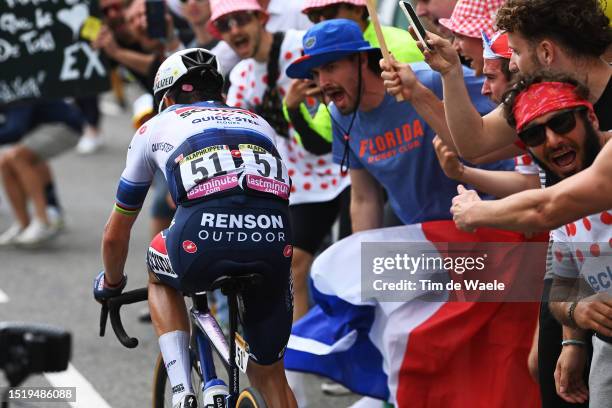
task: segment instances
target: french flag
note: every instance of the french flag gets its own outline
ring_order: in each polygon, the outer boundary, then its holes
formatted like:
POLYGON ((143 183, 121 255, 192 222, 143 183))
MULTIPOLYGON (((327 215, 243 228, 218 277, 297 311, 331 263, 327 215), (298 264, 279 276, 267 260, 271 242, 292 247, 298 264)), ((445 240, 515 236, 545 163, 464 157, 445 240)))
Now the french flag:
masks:
MULTIPOLYGON (((403 302, 382 302, 373 297, 363 298, 361 272, 361 245, 368 242, 419 242, 430 246, 432 252, 445 253, 449 242, 490 243, 548 242, 548 234, 542 234, 528 240, 521 234, 498 230, 480 229, 474 234, 458 231, 452 221, 435 221, 412 225, 365 231, 354 234, 330 247, 317 258, 311 270, 315 306, 294 325, 285 356, 285 369, 322 375, 346 386, 355 393, 386 401, 398 407, 423 408, 494 408, 540 407, 538 387, 528 373, 527 360, 538 316, 538 302, 461 302, 461 294, 450 291, 434 294, 438 298, 425 300, 418 296, 403 302)), ((521 258, 533 257, 533 252, 518 250, 494 256, 489 262, 507 281, 520 272, 521 258)), ((533 278, 540 283, 544 275, 545 246, 543 246, 540 275, 533 278)))

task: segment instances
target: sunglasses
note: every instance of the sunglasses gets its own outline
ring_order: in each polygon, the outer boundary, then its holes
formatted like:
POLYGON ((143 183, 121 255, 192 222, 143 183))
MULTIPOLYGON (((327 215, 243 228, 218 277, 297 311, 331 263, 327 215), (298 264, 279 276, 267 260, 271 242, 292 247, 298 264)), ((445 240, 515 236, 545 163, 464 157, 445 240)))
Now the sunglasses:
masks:
POLYGON ((525 129, 518 133, 519 139, 529 147, 536 147, 542 144, 546 141, 546 128, 550 129, 557 134, 565 134, 573 130, 576 125, 576 121, 575 112, 586 109, 582 106, 581 108, 573 109, 559 114, 553 117, 546 122, 542 124, 535 125, 525 129))
POLYGON ((233 13, 227 16, 222 17, 216 20, 214 23, 215 28, 221 33, 226 33, 230 31, 233 27, 240 27, 244 26, 248 24, 253 20, 254 16, 253 12, 239 12, 237 13, 233 13))
POLYGON ((340 4, 335 4, 327 6, 311 10, 307 14, 308 19, 313 23, 316 24, 323 20, 327 20, 334 19, 338 16, 340 4))

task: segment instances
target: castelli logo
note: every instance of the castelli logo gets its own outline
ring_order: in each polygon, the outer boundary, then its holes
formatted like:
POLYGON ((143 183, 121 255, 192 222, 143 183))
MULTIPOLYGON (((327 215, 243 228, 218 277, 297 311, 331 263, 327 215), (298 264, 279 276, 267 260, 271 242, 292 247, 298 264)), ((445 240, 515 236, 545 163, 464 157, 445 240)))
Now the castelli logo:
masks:
POLYGON ((292 256, 293 250, 293 249, 292 245, 289 244, 285 246, 283 251, 283 255, 288 258, 292 256))
POLYGON ((142 135, 143 134, 146 132, 147 128, 147 126, 146 125, 142 125, 138 132, 138 133, 142 135))
POLYGON ((242 157, 241 156, 241 152, 238 150, 231 150, 231 155, 236 158, 242 157))
POLYGON ((183 249, 188 253, 192 254, 196 252, 197 252, 197 247, 195 243, 189 240, 185 240, 182 244, 183 249))

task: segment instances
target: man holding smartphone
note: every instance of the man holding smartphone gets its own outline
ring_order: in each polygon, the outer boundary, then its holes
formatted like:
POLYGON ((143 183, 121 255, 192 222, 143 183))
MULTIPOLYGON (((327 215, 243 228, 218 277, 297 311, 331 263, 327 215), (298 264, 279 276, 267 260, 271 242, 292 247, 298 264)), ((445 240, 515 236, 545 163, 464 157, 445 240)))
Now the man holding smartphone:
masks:
MULTIPOLYGON (((287 69, 287 75, 296 78, 314 78, 324 94, 332 103, 330 110, 333 119, 333 160, 349 173, 352 185, 351 209, 353 232, 382 227, 382 186, 386 190, 391 206, 403 223, 408 224, 431 220, 450 219, 448 203, 456 188, 456 183, 445 176, 437 162, 432 144, 436 132, 410 103, 397 101, 386 93, 383 81, 380 77, 380 49, 371 46, 364 38, 358 25, 351 20, 337 19, 322 22, 314 26, 304 36, 304 56, 294 61, 287 69), (437 185, 435 191, 431 191, 431 185, 437 185)), ((465 73, 472 100, 484 113, 493 107, 480 93, 482 82, 467 67, 465 73)), ((439 77, 421 62, 411 65, 423 87, 436 92, 440 91, 439 77)), ((510 169, 509 163, 501 163, 491 167, 495 169, 510 169)))
MULTIPOLYGON (((602 130, 612 129, 612 115, 610 111, 612 92, 612 67, 601 58, 612 42, 612 28, 598 0, 586 0, 578 3, 572 0, 509 0, 498 11, 496 24, 499 28, 508 32, 510 46, 514 51, 511 60, 511 69, 518 70, 522 73, 532 73, 544 70, 573 73, 586 84, 590 91, 590 96, 602 130)), ((446 117, 457 148, 462 157, 469 160, 491 153, 504 151, 506 157, 521 153, 521 149, 515 146, 517 132, 506 124, 501 108, 483 117, 478 115, 466 98, 458 57, 450 42, 434 34, 430 34, 430 44, 436 49, 435 53, 425 53, 428 64, 442 75, 444 87, 446 117)), ((409 88, 411 84, 403 84, 409 88)))
MULTIPOLYGON (((384 82, 380 75, 380 51, 365 41, 357 24, 349 20, 337 19, 322 22, 314 26, 304 36, 304 56, 294 61, 286 71, 289 76, 297 78, 313 78, 327 98, 331 100, 330 110, 333 120, 333 160, 349 171, 352 185, 351 210, 354 232, 380 228, 382 224, 383 187, 393 209, 404 224, 412 224, 432 220, 449 220, 448 204, 458 184, 444 175, 437 161, 432 142, 435 136, 434 125, 425 121, 425 113, 414 109, 415 105, 405 101, 399 102, 385 92, 384 82)), ((410 64, 417 79, 428 92, 440 99, 440 77, 421 63, 410 64)), ((470 97, 485 112, 492 107, 487 98, 480 94, 482 79, 476 78, 470 68, 464 68, 470 97)), ((531 382, 525 367, 521 381, 514 377, 513 381, 531 382)), ((488 168, 509 169, 505 162, 488 168)), ((398 367, 391 366, 388 372, 393 373, 398 367)), ((516 305, 520 308, 533 308, 529 305, 516 305)))

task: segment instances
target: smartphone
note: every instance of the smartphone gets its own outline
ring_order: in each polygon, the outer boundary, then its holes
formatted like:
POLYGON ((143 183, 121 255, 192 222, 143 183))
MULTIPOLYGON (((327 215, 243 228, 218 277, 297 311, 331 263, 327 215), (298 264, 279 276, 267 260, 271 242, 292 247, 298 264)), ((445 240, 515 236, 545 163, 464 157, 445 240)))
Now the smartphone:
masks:
POLYGON ((166 39, 166 22, 165 17, 166 9, 165 0, 146 0, 145 4, 146 8, 147 34, 150 38, 157 39, 166 39))
POLYGON ((427 36, 426 31, 424 27, 420 21, 414 9, 410 3, 406 1, 399 1, 399 5, 408 20, 410 25, 414 27, 414 30, 418 38, 427 50, 431 50, 431 47, 426 43, 427 36))

